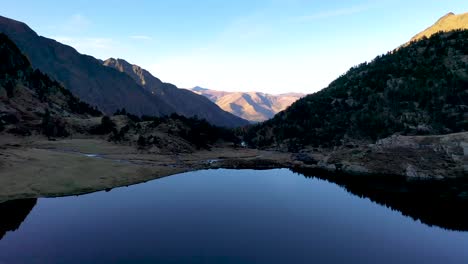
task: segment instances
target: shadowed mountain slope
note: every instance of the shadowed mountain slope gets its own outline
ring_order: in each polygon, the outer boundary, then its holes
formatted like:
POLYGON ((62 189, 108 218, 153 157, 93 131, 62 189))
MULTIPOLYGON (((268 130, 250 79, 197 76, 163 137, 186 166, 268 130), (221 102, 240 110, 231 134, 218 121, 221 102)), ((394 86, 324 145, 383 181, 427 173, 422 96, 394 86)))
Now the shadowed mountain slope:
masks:
POLYGON ((186 116, 197 116, 206 120, 213 124, 229 127, 239 126, 248 124, 248 122, 238 117, 223 110, 215 104, 206 98, 202 96, 185 89, 180 89, 169 83, 164 83, 146 70, 137 65, 133 65, 122 59, 117 59, 111 58, 102 63, 106 66, 111 67, 129 76, 147 91, 163 100, 171 107, 177 110, 177 113, 186 116))
POLYGON ((129 77, 113 69, 102 66, 101 62, 93 57, 81 54, 71 47, 58 42, 38 35, 24 23, 3 17, 0 17, 0 32, 8 35, 28 58, 33 68, 38 69, 60 82, 68 89, 81 99, 93 105, 97 106, 103 111, 109 114, 123 107, 135 114, 149 114, 160 115, 173 113, 175 111, 161 99, 151 95, 138 85, 129 77))
POLYGON ((38 70, 33 70, 29 62, 14 43, 4 34, 0 33, 0 131, 6 130, 8 132, 23 135, 29 135, 33 132, 43 132, 49 136, 64 136, 68 135, 64 118, 87 118, 93 116, 100 116, 101 112, 76 98, 71 92, 38 70))
MULTIPOLYGON (((105 113, 112 114, 117 110, 124 108, 131 114, 159 116, 176 113, 188 116, 198 116, 205 118, 213 124, 223 126, 238 126, 246 124, 246 121, 224 112, 208 100, 204 101, 169 84, 163 84, 163 88, 157 90, 161 92, 152 93, 151 89, 146 89, 153 79, 148 77, 146 71, 142 71, 140 76, 145 75, 148 80, 144 83, 136 82, 134 78, 112 67, 103 66, 102 61, 90 56, 80 54, 71 47, 38 35, 24 23, 0 16, 0 31, 12 39, 29 60, 33 68, 40 70, 61 83, 74 94, 84 101, 96 106, 105 113)), ((153 78, 155 83, 161 82, 157 78, 153 78)))

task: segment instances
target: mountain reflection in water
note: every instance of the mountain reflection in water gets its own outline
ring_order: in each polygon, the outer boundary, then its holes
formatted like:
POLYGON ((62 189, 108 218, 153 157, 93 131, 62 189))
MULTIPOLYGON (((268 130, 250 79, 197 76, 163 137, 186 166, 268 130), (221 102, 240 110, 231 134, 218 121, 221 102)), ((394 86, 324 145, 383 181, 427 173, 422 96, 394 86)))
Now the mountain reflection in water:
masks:
POLYGON ((390 208, 430 226, 437 226, 449 230, 464 231, 468 231, 468 180, 464 179, 446 179, 442 180, 410 179, 401 177, 381 176, 353 176, 338 174, 325 173, 312 170, 292 170, 295 172, 303 175, 308 178, 317 178, 334 183, 346 189, 349 193, 364 198, 368 198, 372 201, 390 208))
MULTIPOLYGON (((460 179, 442 180, 409 180, 404 178, 386 177, 370 177, 348 176, 336 174, 325 174, 322 172, 302 170, 292 170, 307 178, 317 178, 334 183, 342 187, 352 194, 364 198, 368 198, 372 201, 385 206, 430 226, 437 226, 449 230, 468 231, 468 181, 460 179)), ((5 202, 0 204, 0 240, 4 237, 6 233, 17 230, 37 203, 37 199, 24 199, 5 202)))
POLYGON ((16 200, 5 202, 0 204, 0 241, 4 237, 7 232, 17 230, 37 203, 37 199, 24 199, 20 200, 16 200))

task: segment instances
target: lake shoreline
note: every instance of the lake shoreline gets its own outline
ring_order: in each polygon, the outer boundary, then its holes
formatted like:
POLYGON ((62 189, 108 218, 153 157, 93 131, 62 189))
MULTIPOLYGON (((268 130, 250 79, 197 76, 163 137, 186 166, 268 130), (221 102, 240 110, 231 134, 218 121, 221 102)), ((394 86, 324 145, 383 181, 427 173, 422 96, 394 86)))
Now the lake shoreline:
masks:
POLYGON ((191 153, 166 154, 149 152, 130 145, 115 144, 99 138, 78 138, 50 141, 41 137, 2 137, 0 145, 0 202, 11 200, 27 198, 54 197, 77 195, 137 184, 164 177, 185 172, 206 169, 263 169, 286 168, 296 171, 306 171, 325 176, 338 176, 400 177, 407 180, 412 179, 438 180, 464 177, 466 173, 463 169, 467 156, 459 146, 464 146, 468 140, 468 132, 443 136, 421 137, 394 137, 370 146, 346 146, 332 150, 305 149, 299 153, 281 152, 277 151, 227 147, 216 147, 209 150, 201 150, 191 153), (446 154, 454 155, 458 154, 460 162, 447 165, 446 154), (424 142, 424 148, 413 142, 424 142), (420 162, 425 158, 432 162, 420 162), (433 170, 434 166, 439 166, 438 170, 433 170), (434 151, 440 148, 444 151, 434 151))
POLYGON ((240 148, 236 149, 223 147, 209 150, 200 150, 193 153, 164 154, 158 153, 150 153, 130 145, 123 145, 115 144, 99 138, 79 138, 50 141, 42 137, 22 137, 6 136, 1 138, 0 147, 0 203, 4 201, 30 198, 55 197, 79 195, 142 183, 163 177, 190 171, 214 168, 218 168, 219 161, 224 162, 237 159, 254 160, 264 157, 268 160, 287 162, 290 154, 240 148))

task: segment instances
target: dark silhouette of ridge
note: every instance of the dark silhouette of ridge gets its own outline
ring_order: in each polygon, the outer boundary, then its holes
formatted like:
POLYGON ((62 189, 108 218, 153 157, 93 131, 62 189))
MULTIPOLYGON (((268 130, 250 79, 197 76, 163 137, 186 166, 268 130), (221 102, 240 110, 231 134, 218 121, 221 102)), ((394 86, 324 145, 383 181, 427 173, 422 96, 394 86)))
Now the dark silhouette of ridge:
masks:
POLYGON ((37 203, 37 199, 25 199, 19 200, 8 201, 0 204, 0 240, 2 240, 6 233, 17 230, 21 225, 27 217, 37 203))

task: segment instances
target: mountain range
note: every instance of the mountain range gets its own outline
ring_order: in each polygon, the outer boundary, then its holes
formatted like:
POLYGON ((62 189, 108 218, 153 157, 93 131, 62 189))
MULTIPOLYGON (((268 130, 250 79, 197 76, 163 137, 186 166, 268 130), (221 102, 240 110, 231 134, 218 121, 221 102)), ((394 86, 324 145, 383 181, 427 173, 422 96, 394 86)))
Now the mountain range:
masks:
POLYGON ((125 108, 128 112, 138 115, 149 115, 160 116, 175 113, 188 116, 197 116, 205 119, 215 125, 231 127, 245 125, 247 121, 224 111, 213 103, 203 97, 178 88, 172 85, 163 83, 159 80, 140 68, 138 78, 133 69, 124 71, 127 67, 118 67, 108 59, 107 63, 90 56, 80 54, 73 48, 51 39, 40 36, 24 23, 0 16, 0 31, 12 39, 29 60, 33 68, 40 70, 59 82, 82 100, 97 107, 106 114, 111 114, 120 109, 125 108))
MULTIPOLYGON (((274 95, 256 92, 224 92, 197 87, 187 90, 178 88, 171 84, 163 82, 141 67, 130 63, 122 59, 111 58, 104 61, 79 53, 71 47, 38 35, 24 23, 0 16, 0 31, 12 39, 29 60, 33 69, 38 69, 57 81, 86 103, 97 106, 100 110, 107 114, 111 114, 118 110, 124 108, 130 113, 138 115, 151 115, 160 116, 175 113, 188 117, 195 116, 205 119, 215 125, 231 127, 246 125, 248 121, 257 122, 268 120, 303 96, 302 94, 288 94, 274 95)), ((413 37, 411 41, 421 40, 441 31, 445 32, 457 29, 468 29, 468 13, 457 15, 450 13, 441 18, 432 26, 413 37)), ((458 72, 462 71, 457 67, 458 72)))
POLYGON ((279 112, 284 110, 297 100, 305 95, 304 94, 298 93, 288 93, 276 95, 257 92, 232 92, 212 90, 200 87, 195 87, 190 90, 206 97, 226 111, 236 115, 252 122, 261 122, 269 119, 279 112))
POLYGON ((180 89, 172 84, 163 82, 144 69, 137 65, 132 64, 122 59, 117 59, 111 58, 104 61, 103 65, 113 68, 129 76, 138 84, 148 92, 157 97, 160 98, 177 113, 186 116, 196 116, 209 121, 214 124, 224 126, 232 126, 245 125, 247 122, 236 116, 223 110, 218 106, 206 98, 190 91, 185 89, 180 89))

